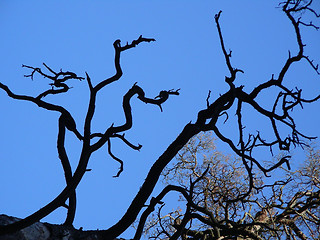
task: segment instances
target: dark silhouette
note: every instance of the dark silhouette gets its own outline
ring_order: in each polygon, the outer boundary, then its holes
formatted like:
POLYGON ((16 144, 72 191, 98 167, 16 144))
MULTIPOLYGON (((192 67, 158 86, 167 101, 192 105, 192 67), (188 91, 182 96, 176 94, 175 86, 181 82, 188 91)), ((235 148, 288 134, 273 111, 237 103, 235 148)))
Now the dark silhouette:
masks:
MULTIPOLYGON (((319 75, 318 68, 309 57, 304 54, 304 44, 301 37, 300 25, 318 28, 311 23, 307 24, 302 21, 299 14, 305 12, 309 12, 316 17, 320 17, 311 7, 312 1, 288 0, 280 4, 293 27, 296 38, 298 50, 296 54, 291 53, 277 75, 272 75, 272 78, 258 85, 250 92, 244 91, 244 85, 237 86, 235 82, 236 76, 244 71, 235 67, 231 64, 231 51, 227 53, 220 24, 221 11, 215 15, 215 19, 222 50, 229 73, 225 78, 225 82, 229 85, 229 90, 211 103, 207 100, 207 108, 199 111, 195 122, 188 123, 174 141, 170 144, 166 150, 153 164, 142 186, 125 213, 122 218, 109 229, 96 231, 80 231, 72 230, 78 239, 114 239, 121 235, 134 222, 150 196, 163 170, 192 137, 201 132, 213 131, 217 138, 228 144, 241 160, 247 175, 248 185, 245 192, 241 192, 229 201, 234 202, 245 200, 256 188, 254 168, 260 171, 266 176, 269 172, 284 165, 290 168, 290 157, 288 153, 272 166, 266 166, 256 158, 254 150, 258 147, 275 148, 285 151, 297 146, 306 146, 305 140, 314 139, 305 135, 298 130, 291 114, 292 110, 297 106, 318 101, 320 95, 312 99, 306 99, 302 97, 302 90, 298 88, 291 90, 286 86, 285 76, 294 63, 306 60, 319 75), (250 133, 246 138, 242 118, 242 110, 244 105, 248 105, 262 116, 270 120, 275 138, 271 141, 265 141, 259 133, 250 133), (236 142, 223 135, 216 123, 227 115, 232 106, 236 107, 238 138, 236 142), (278 95, 274 96, 272 109, 264 108, 258 100, 260 94, 272 87, 278 90, 278 95), (292 134, 284 136, 277 130, 283 125, 290 129, 292 134), (298 12, 299 17, 295 17, 298 12)), ((0 235, 11 234, 36 223, 62 205, 68 209, 67 217, 65 223, 67 229, 72 229, 72 223, 75 215, 76 201, 75 190, 86 172, 89 160, 92 154, 106 144, 111 157, 120 163, 120 170, 114 177, 119 176, 123 170, 123 161, 115 156, 111 150, 111 143, 113 138, 119 138, 128 146, 136 150, 142 148, 133 144, 121 134, 132 127, 131 99, 135 94, 141 102, 158 105, 162 111, 161 105, 172 95, 180 95, 178 90, 161 91, 157 98, 147 98, 143 89, 134 84, 123 97, 123 109, 125 117, 125 123, 118 126, 111 126, 101 133, 93 133, 91 129, 92 120, 95 112, 96 97, 100 90, 121 78, 122 74, 120 63, 121 52, 137 47, 140 43, 156 41, 154 39, 141 37, 123 46, 119 40, 114 41, 115 57, 114 61, 116 72, 113 76, 93 85, 87 72, 85 78, 77 76, 74 72, 55 72, 45 64, 44 65, 51 75, 45 73, 39 68, 23 65, 24 67, 32 70, 31 74, 25 76, 33 78, 34 74, 39 74, 53 81, 52 88, 35 97, 15 94, 5 85, 0 82, 0 88, 6 92, 8 96, 14 99, 32 102, 44 109, 60 113, 59 124, 59 131, 57 145, 59 155, 65 174, 66 186, 56 198, 36 212, 25 218, 5 225, 0 226, 0 235), (61 106, 49 103, 44 100, 48 94, 59 94, 68 92, 69 88, 67 84, 70 79, 86 80, 90 94, 89 104, 82 131, 77 129, 75 121, 69 112, 61 106), (82 150, 77 167, 72 175, 69 161, 64 147, 65 129, 72 131, 82 143, 82 150)), ((163 194, 172 191, 178 191, 186 198, 188 203, 185 215, 181 222, 177 222, 177 231, 167 238, 174 239, 180 237, 194 209, 203 211, 209 216, 211 215, 192 201, 192 189, 187 190, 177 186, 171 186, 164 189, 163 194)), ((152 198, 146 212, 142 215, 135 239, 139 239, 147 216, 153 211, 155 205, 160 202, 158 198, 152 198)), ((217 223, 215 219, 210 217, 202 220, 214 227, 217 223)), ((221 234, 217 228, 211 235, 211 239, 220 239, 221 234)), ((56 233, 58 227, 50 226, 56 233)))
POLYGON ((234 201, 241 193, 245 193, 248 187, 246 171, 240 159, 234 156, 226 155, 218 151, 211 133, 206 131, 195 136, 186 144, 176 157, 176 161, 169 164, 162 173, 162 181, 167 185, 159 195, 152 199, 136 225, 136 234, 135 239, 139 239, 142 233, 149 238, 161 240, 180 235, 182 239, 292 239, 296 238, 303 239, 320 239, 320 220, 319 216, 320 210, 320 148, 311 147, 307 148, 305 160, 301 166, 294 171, 289 171, 284 168, 279 169, 281 177, 274 180, 269 179, 260 174, 254 176, 254 190, 244 199, 234 201), (167 194, 171 194, 176 191, 181 195, 174 209, 171 204, 166 209, 164 200, 167 194), (180 208, 182 202, 185 208, 180 208))

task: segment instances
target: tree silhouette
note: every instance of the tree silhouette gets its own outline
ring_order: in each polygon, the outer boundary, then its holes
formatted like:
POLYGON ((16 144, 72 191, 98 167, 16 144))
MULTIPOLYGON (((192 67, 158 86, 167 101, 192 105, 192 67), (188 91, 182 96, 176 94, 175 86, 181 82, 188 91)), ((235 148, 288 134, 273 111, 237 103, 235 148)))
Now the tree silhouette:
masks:
MULTIPOLYGON (((304 50, 305 45, 302 39, 300 27, 319 28, 311 22, 307 23, 302 20, 303 13, 308 13, 319 19, 319 15, 312 7, 312 1, 288 0, 279 4, 292 25, 296 36, 297 49, 296 53, 289 52, 289 56, 280 70, 269 79, 259 84, 250 92, 245 91, 243 85, 237 85, 235 81, 238 75, 245 72, 232 65, 231 58, 231 50, 227 52, 220 24, 221 11, 215 15, 215 20, 222 50, 229 73, 225 78, 225 82, 228 86, 228 90, 212 102, 208 93, 207 108, 199 111, 195 123, 189 122, 177 137, 153 164, 143 184, 122 218, 110 228, 105 230, 81 232, 81 237, 88 237, 93 234, 99 239, 113 239, 119 236, 134 222, 150 196, 164 169, 193 136, 201 132, 212 131, 219 140, 227 144, 239 158, 247 175, 247 184, 244 191, 240 191, 227 201, 234 203, 247 199, 258 187, 255 179, 256 171, 268 177, 268 173, 284 165, 290 170, 290 156, 288 152, 293 147, 303 147, 307 145, 306 141, 315 138, 304 135, 297 127, 291 113, 297 107, 317 101, 320 95, 309 99, 305 98, 302 94, 302 89, 297 88, 291 89, 288 85, 287 73, 296 63, 306 61, 315 72, 319 74, 318 65, 315 65, 310 57, 305 55, 304 50), (269 120, 274 136, 273 140, 264 140, 264 136, 259 133, 246 132, 243 120, 243 109, 247 106, 264 118, 269 120), (275 149, 286 152, 277 162, 270 166, 259 160, 259 155, 257 150, 262 148, 270 149, 270 156, 275 149), (223 134, 219 126, 223 122, 227 124, 235 124, 238 130, 236 137, 230 138, 223 134), (259 97, 270 88, 275 90, 275 95, 270 96, 271 107, 264 107, 259 97), (236 108, 236 122, 229 120, 230 111, 236 108), (284 134, 279 130, 283 126, 290 131, 284 134)), ((121 78, 122 72, 120 61, 120 56, 122 52, 135 47, 141 43, 154 41, 154 39, 141 37, 122 46, 119 39, 114 42, 115 57, 114 61, 116 72, 113 76, 102 81, 95 85, 91 82, 89 74, 83 77, 69 71, 61 71, 57 72, 44 63, 46 71, 38 67, 23 65, 24 68, 30 69, 31 73, 25 76, 33 78, 36 73, 51 80, 51 88, 35 97, 15 94, 5 85, 0 82, 0 88, 4 90, 11 98, 35 103, 38 107, 59 113, 59 130, 57 142, 59 155, 65 175, 66 187, 49 203, 26 218, 0 226, 0 234, 10 234, 33 224, 60 207, 66 207, 68 211, 64 226, 72 228, 76 206, 76 197, 75 190, 86 172, 91 155, 105 145, 108 147, 109 155, 120 164, 120 168, 115 177, 119 176, 123 170, 123 161, 113 154, 111 146, 112 139, 117 138, 121 140, 132 149, 138 150, 142 146, 133 144, 121 134, 132 127, 132 117, 130 101, 135 94, 141 102, 157 105, 162 109, 161 105, 172 95, 179 95, 179 90, 173 90, 161 91, 156 98, 147 98, 142 88, 134 84, 123 97, 123 109, 125 117, 125 123, 118 126, 112 125, 103 132, 92 132, 92 122, 95 112, 95 106, 98 93, 107 86, 121 78), (88 86, 90 97, 83 130, 79 130, 74 119, 68 110, 61 106, 50 103, 44 100, 48 95, 54 95, 68 92, 70 88, 67 83, 71 80, 85 80, 88 86), (82 144, 81 153, 76 170, 72 173, 65 147, 65 137, 66 129, 74 133, 82 144)), ((178 191, 186 198, 188 203, 186 212, 181 223, 177 223, 177 231, 170 237, 175 240, 181 235, 186 224, 190 219, 190 213, 195 209, 209 216, 205 223, 214 227, 213 239, 219 239, 220 233, 215 227, 217 223, 215 218, 206 210, 194 204, 192 197, 193 193, 193 186, 204 177, 200 176, 198 180, 192 183, 190 189, 173 186, 167 187, 162 192, 163 196, 171 191, 178 191)), ((152 212, 155 205, 160 202, 158 197, 151 199, 146 211, 142 215, 135 239, 140 239, 146 217, 152 212)))
MULTIPOLYGON (((141 234, 142 228, 145 235, 155 239, 169 239, 179 231, 182 239, 236 239, 319 239, 320 233, 320 193, 319 174, 320 170, 319 159, 319 149, 311 147, 306 150, 307 157, 302 166, 297 171, 288 171, 282 167, 283 178, 270 183, 269 179, 261 175, 254 176, 255 189, 244 199, 234 201, 240 194, 247 191, 247 178, 245 174, 245 169, 240 159, 225 155, 216 149, 211 133, 207 132, 199 134, 191 139, 178 154, 175 162, 166 167, 162 175, 167 185, 163 191, 154 199, 154 203, 161 203, 157 210, 148 220, 141 218, 137 228, 137 234, 141 234), (186 203, 185 209, 178 207, 174 210, 170 209, 165 210, 164 196, 171 191, 177 191, 181 195, 179 199, 186 203)), ((145 218, 154 210, 155 205, 150 205, 144 213, 145 218)))

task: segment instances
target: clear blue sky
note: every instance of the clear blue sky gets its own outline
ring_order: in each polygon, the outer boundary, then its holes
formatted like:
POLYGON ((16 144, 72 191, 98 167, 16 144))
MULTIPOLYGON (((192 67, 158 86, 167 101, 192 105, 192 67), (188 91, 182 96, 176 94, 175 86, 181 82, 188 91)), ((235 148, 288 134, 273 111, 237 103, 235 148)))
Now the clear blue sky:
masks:
MULTIPOLYGON (((173 140, 187 123, 196 119, 197 112, 206 107, 206 99, 209 89, 213 100, 228 89, 223 77, 228 74, 221 51, 217 32, 213 17, 219 10, 223 11, 220 21, 227 49, 233 49, 232 63, 234 67, 245 70, 236 84, 243 84, 248 91, 257 84, 270 78, 273 73, 277 76, 288 55, 288 50, 295 53, 297 49, 292 26, 274 1, 225 0, 195 1, 77 1, 31 1, 3 0, 0 4, 0 50, 1 54, 0 81, 10 87, 15 93, 35 96, 49 88, 49 81, 40 77, 35 77, 34 82, 22 76, 31 72, 20 67, 24 64, 41 67, 43 61, 55 70, 70 70, 81 76, 87 71, 95 84, 114 74, 113 60, 114 54, 112 43, 117 39, 130 42, 140 36, 156 38, 156 42, 142 44, 122 54, 121 63, 124 74, 121 80, 104 89, 99 95, 93 130, 102 132, 113 123, 121 124, 124 120, 121 104, 123 94, 137 81, 149 97, 157 96, 159 91, 181 88, 179 97, 173 96, 164 105, 162 114, 157 106, 146 105, 136 100, 132 101, 134 124, 132 129, 125 134, 132 142, 144 145, 140 152, 129 149, 122 143, 114 141, 113 153, 125 161, 125 168, 120 178, 112 178, 118 170, 118 163, 109 158, 106 147, 94 154, 89 164, 92 171, 87 173, 77 189, 78 204, 75 226, 87 229, 106 229, 120 219, 142 183, 151 165, 173 140)), ((23 218, 32 213, 53 199, 65 186, 64 176, 56 150, 57 122, 58 114, 41 109, 30 103, 10 99, 0 90, 1 133, 0 146, 0 213, 23 218)), ((74 80, 70 85, 74 87, 66 94, 45 97, 47 101, 62 105, 72 113, 81 131, 88 101, 87 83, 74 80)), ((320 91, 320 79, 307 64, 301 63, 294 71, 290 71, 286 80, 290 87, 305 86, 305 96, 312 98, 320 91)), ((298 127, 307 134, 320 136, 319 121, 319 102, 296 114, 298 127)), ((312 29, 303 30, 303 40, 307 44, 306 54, 319 63, 320 59, 320 33, 312 29)), ((76 167, 81 145, 73 135, 67 134, 67 149, 72 165, 76 167)), ((267 124, 249 111, 244 117, 248 129, 268 129, 267 124)), ((61 223, 65 216, 65 209, 59 209, 43 220, 54 223, 61 223)), ((230 124, 223 131, 228 136, 233 137, 234 125, 230 124)), ((271 102, 267 93, 262 99, 266 105, 271 102)), ((221 150, 228 152, 228 148, 222 144, 221 150)))

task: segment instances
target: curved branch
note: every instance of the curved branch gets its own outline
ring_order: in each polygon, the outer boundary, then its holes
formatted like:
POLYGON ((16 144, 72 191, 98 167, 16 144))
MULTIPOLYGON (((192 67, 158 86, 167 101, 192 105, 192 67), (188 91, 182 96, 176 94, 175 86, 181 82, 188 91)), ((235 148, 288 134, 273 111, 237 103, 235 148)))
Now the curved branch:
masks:
POLYGON ((44 101, 38 98, 30 97, 32 96, 19 95, 15 94, 5 85, 1 83, 0 84, 0 88, 4 90, 8 95, 10 97, 14 99, 27 101, 35 103, 38 106, 47 110, 53 111, 60 112, 64 119, 65 124, 67 129, 71 131, 76 135, 79 140, 83 139, 82 135, 80 134, 76 127, 76 123, 71 115, 66 109, 61 106, 52 104, 44 101))
MULTIPOLYGON (((72 178, 58 196, 45 206, 40 209, 27 217, 11 224, 0 226, 0 234, 6 234, 15 232, 21 229, 31 225, 49 214, 59 207, 64 206, 66 201, 74 192, 77 186, 81 180, 83 176, 86 171, 87 166, 91 153, 88 148, 84 147, 80 157, 80 160, 72 178)), ((4 90, 11 98, 19 100, 23 100, 32 102, 38 105, 38 106, 47 110, 61 112, 61 121, 63 120, 65 125, 69 130, 74 131, 76 130, 74 121, 70 114, 67 110, 60 106, 51 104, 43 101, 43 100, 28 96, 14 94, 6 85, 0 83, 0 88, 4 90)), ((59 153, 63 154, 63 150, 59 153)), ((72 216, 71 213, 70 211, 70 216, 72 216)), ((62 137, 62 135, 59 136, 62 137)))
POLYGON ((132 117, 130 101, 132 97, 136 94, 138 95, 138 99, 139 99, 145 103, 155 104, 156 105, 160 106, 161 110, 161 104, 165 102, 168 99, 169 95, 179 95, 178 89, 177 91, 168 90, 170 91, 161 91, 159 95, 156 97, 157 99, 146 98, 143 89, 138 86, 135 83, 132 88, 124 95, 123 100, 123 108, 125 116, 125 123, 119 126, 112 126, 106 130, 106 131, 96 143, 92 145, 92 151, 95 151, 101 147, 105 144, 107 140, 115 134, 126 131, 132 127, 132 117))
POLYGON ((113 82, 119 80, 122 75, 122 70, 120 64, 120 54, 121 52, 135 47, 142 42, 151 42, 156 40, 152 38, 144 38, 141 34, 137 40, 133 40, 131 44, 128 44, 128 43, 124 46, 122 47, 120 43, 121 43, 121 40, 120 39, 116 40, 113 44, 115 51, 115 61, 114 59, 116 71, 115 75, 109 78, 102 81, 97 85, 94 88, 95 92, 97 92, 104 87, 109 84, 113 82))
MULTIPOLYGON (((71 167, 65 148, 65 121, 62 115, 59 119, 59 127, 58 132, 57 147, 60 160, 63 167, 64 172, 67 185, 71 183, 72 179, 72 171, 71 167)), ((67 217, 64 224, 67 225, 72 226, 75 217, 76 205, 76 194, 75 189, 70 195, 69 199, 69 203, 67 209, 68 209, 67 216, 67 217)))
POLYGON ((68 85, 64 82, 70 79, 76 79, 80 80, 80 81, 84 79, 83 77, 79 77, 74 73, 69 71, 63 72, 61 69, 58 73, 54 71, 44 63, 42 64, 54 75, 52 76, 51 76, 43 72, 42 72, 41 68, 38 68, 26 65, 22 65, 22 67, 28 68, 33 70, 31 74, 27 75, 24 75, 24 77, 29 77, 33 80, 34 75, 36 72, 38 73, 45 78, 47 78, 53 81, 54 82, 50 84, 52 87, 52 89, 46 91, 38 95, 37 99, 41 99, 49 94, 57 94, 61 93, 66 92, 70 89, 68 85), (54 87, 61 88, 59 89, 54 89, 54 87))
POLYGON ((112 136, 110 137, 116 137, 120 139, 128 146, 135 150, 139 150, 138 151, 142 148, 142 146, 141 144, 138 144, 138 146, 135 145, 130 142, 125 138, 125 134, 119 135, 121 134, 115 134, 112 136))
POLYGON ((109 138, 107 142, 108 144, 108 152, 111 157, 115 160, 120 163, 120 167, 118 173, 114 176, 112 177, 119 177, 123 170, 123 161, 114 155, 111 151, 111 141, 109 138))

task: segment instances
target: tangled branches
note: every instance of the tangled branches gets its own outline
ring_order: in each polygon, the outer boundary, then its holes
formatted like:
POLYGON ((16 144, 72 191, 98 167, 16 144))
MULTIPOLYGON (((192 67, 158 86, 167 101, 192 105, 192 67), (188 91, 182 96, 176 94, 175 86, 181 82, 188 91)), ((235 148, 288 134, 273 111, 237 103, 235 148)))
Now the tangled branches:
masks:
MULTIPOLYGON (((171 223, 171 231, 167 231, 163 224, 162 229, 166 237, 173 239, 190 237, 197 238, 208 237, 216 239, 238 235, 254 239, 262 239, 260 233, 273 232, 278 235, 277 224, 285 226, 282 230, 289 236, 291 231, 301 238, 305 238, 295 224, 295 216, 303 220, 318 222, 318 216, 305 212, 310 208, 318 205, 318 192, 303 191, 283 201, 281 187, 288 185, 290 179, 278 182, 271 187, 276 201, 263 205, 252 199, 253 194, 269 187, 261 184, 260 177, 267 177, 271 171, 285 166, 290 171, 290 157, 289 150, 295 147, 306 147, 306 142, 315 138, 303 134, 297 126, 292 113, 296 108, 319 100, 320 95, 307 98, 302 94, 302 89, 288 87, 288 72, 295 64, 305 61, 319 75, 318 67, 309 56, 305 55, 305 46, 301 34, 301 27, 318 28, 313 22, 307 23, 302 19, 303 13, 309 13, 319 19, 319 15, 312 7, 313 0, 287 0, 279 5, 293 27, 297 48, 294 54, 290 52, 283 66, 267 80, 259 83, 252 91, 246 92, 243 85, 238 85, 236 80, 239 74, 244 74, 243 70, 234 67, 231 61, 231 51, 227 52, 220 22, 223 14, 220 10, 214 18, 223 55, 229 73, 224 80, 228 87, 227 91, 212 102, 207 97, 207 107, 198 112, 196 121, 188 123, 177 137, 153 164, 144 182, 126 212, 118 222, 108 229, 94 232, 95 236, 101 239, 114 239, 124 232, 135 220, 151 195, 164 169, 179 152, 193 137, 201 132, 212 131, 219 140, 227 144, 237 156, 241 167, 223 166, 213 163, 207 164, 204 171, 198 171, 196 167, 190 169, 196 178, 191 178, 188 186, 169 185, 157 196, 152 199, 141 217, 135 239, 140 239, 147 217, 154 211, 156 204, 162 204, 162 198, 171 191, 179 192, 187 202, 184 215, 178 214, 171 223), (245 132, 244 110, 245 106, 251 107, 255 113, 268 120, 272 130, 272 139, 266 140, 260 132, 255 133, 245 132), (236 126, 237 131, 233 138, 227 136, 218 125, 223 115, 230 116, 235 108, 236 121, 232 123, 236 126), (255 151, 261 148, 267 148, 273 157, 273 150, 284 151, 284 155, 269 167, 255 151), (270 88, 276 89, 276 95, 270 96, 272 107, 264 107, 258 98, 270 88), (248 203, 257 206, 255 216, 244 206, 246 215, 240 216, 236 210, 248 203), (194 218, 202 226, 195 230, 186 226, 194 218), (221 179, 227 179, 229 187, 221 186, 221 179), (284 127, 289 130, 290 134, 284 134, 279 130, 284 127), (213 167, 217 167, 220 174, 218 178, 213 167), (301 217, 302 214, 309 214, 308 219, 301 217), (236 182, 238 174, 243 182, 236 182), (277 208, 283 212, 273 212, 277 208), (199 192, 201 188, 207 191, 199 192), (300 206, 301 201, 306 204, 300 206)), ((4 234, 16 231, 30 225, 46 216, 56 209, 62 206, 68 209, 66 224, 72 225, 75 208, 75 190, 86 172, 91 155, 106 145, 111 158, 120 163, 120 168, 115 177, 119 176, 123 170, 125 163, 112 152, 112 140, 117 137, 127 146, 138 151, 142 146, 131 143, 123 133, 132 128, 132 116, 130 100, 136 95, 140 101, 159 106, 162 112, 162 105, 171 95, 179 95, 179 90, 161 91, 156 98, 148 98, 142 88, 134 84, 123 97, 124 123, 116 126, 112 125, 101 132, 92 132, 92 122, 95 112, 97 94, 106 86, 120 79, 122 75, 120 56, 122 52, 135 47, 141 43, 155 41, 154 39, 141 37, 122 46, 120 40, 116 40, 113 44, 115 52, 114 62, 116 74, 94 85, 88 73, 84 79, 72 72, 56 72, 44 64, 49 73, 48 75, 39 68, 23 65, 23 67, 33 70, 27 77, 33 78, 36 73, 52 81, 50 84, 52 88, 35 97, 14 94, 6 85, 0 83, 0 88, 6 92, 10 98, 32 102, 42 108, 59 113, 58 153, 65 172, 66 186, 57 197, 44 207, 22 220, 0 227, 0 233, 4 234), (43 99, 49 94, 58 94, 67 92, 70 88, 66 82, 72 79, 86 80, 90 95, 83 130, 77 129, 76 122, 70 113, 64 107, 47 102, 43 99), (72 132, 82 143, 81 152, 77 167, 72 174, 64 143, 66 129, 72 132), (69 204, 65 203, 69 198, 69 204)), ((228 117, 223 124, 230 124, 228 117)))
MULTIPOLYGON (((189 168, 189 164, 184 163, 179 167, 173 167, 177 172, 182 165, 182 171, 191 170, 195 179, 190 179, 188 187, 169 185, 155 198, 154 198, 140 220, 135 240, 140 238, 145 220, 147 216, 168 192, 175 191, 179 192, 187 203, 183 219, 179 219, 170 214, 171 221, 169 225, 169 231, 161 222, 159 217, 159 232, 154 235, 157 237, 175 239, 181 235, 183 239, 192 238, 227 239, 231 236, 241 236, 253 239, 262 239, 260 234, 259 230, 278 235, 279 228, 264 224, 268 222, 285 226, 281 229, 288 235, 296 235, 302 239, 306 239, 296 225, 295 220, 309 208, 318 207, 317 192, 313 193, 316 197, 310 198, 310 192, 306 191, 298 194, 299 203, 303 202, 305 207, 291 206, 290 202, 296 197, 289 198, 285 201, 280 198, 280 209, 292 209, 282 214, 274 213, 274 205, 260 206, 258 201, 254 201, 260 209, 255 216, 251 216, 251 221, 247 222, 247 217, 251 210, 243 209, 246 215, 241 217, 238 210, 251 200, 252 195, 268 187, 260 184, 261 182, 254 171, 259 170, 267 178, 268 173, 285 165, 290 170, 290 156, 289 152, 294 146, 307 147, 306 142, 315 138, 304 134, 299 131, 291 112, 297 107, 319 100, 320 95, 308 99, 302 96, 302 89, 295 88, 291 90, 287 86, 287 73, 295 63, 306 60, 313 70, 319 75, 318 66, 303 53, 305 45, 302 40, 300 26, 317 28, 313 23, 307 24, 303 22, 301 17, 296 19, 295 15, 309 12, 319 19, 319 15, 311 7, 313 1, 287 1, 281 4, 282 9, 293 26, 298 50, 296 54, 290 54, 277 75, 273 73, 271 79, 259 84, 250 92, 244 91, 244 86, 235 86, 236 73, 244 73, 243 71, 234 67, 231 62, 231 52, 227 53, 220 24, 221 11, 214 16, 224 57, 230 75, 225 77, 225 81, 229 86, 229 90, 210 104, 207 97, 207 108, 199 112, 196 122, 188 124, 181 135, 196 134, 202 131, 212 130, 218 139, 228 144, 235 154, 237 154, 242 164, 241 171, 237 170, 240 175, 246 177, 240 181, 232 178, 237 177, 234 171, 224 173, 223 176, 229 178, 235 185, 229 183, 226 190, 215 179, 215 174, 204 173, 205 168, 213 169, 215 165, 203 167, 201 172, 196 171, 196 167, 189 168), (243 111, 244 105, 250 106, 263 117, 269 120, 273 132, 274 140, 265 141, 260 132, 253 134, 244 132, 243 111), (217 124, 222 115, 227 115, 234 105, 236 109, 237 142, 223 134, 217 124), (263 160, 260 160, 255 151, 259 148, 268 148, 273 157, 273 148, 282 151, 284 155, 271 166, 264 166, 263 160), (277 89, 278 93, 274 96, 272 108, 264 108, 258 100, 261 95, 270 88, 277 89), (193 230, 185 226, 189 223, 200 222, 202 227, 193 230), (279 129, 285 127, 291 130, 289 136, 281 134, 279 129), (202 182, 199 192, 195 192, 195 187, 197 182, 202 182), (290 214, 296 214, 292 220, 290 214), (287 232, 289 227, 293 233, 287 232), (242 181, 248 184, 242 185, 242 181)), ((290 180, 279 181, 272 185, 273 189, 280 189, 289 184, 290 180)), ((318 224, 318 217, 314 215, 314 224, 318 224)), ((302 220, 311 221, 310 218, 302 220)), ((223 123, 228 123, 228 119, 223 123)))
POLYGON ((258 174, 255 178, 255 189, 243 199, 237 197, 248 190, 248 179, 245 175, 246 170, 241 161, 233 156, 227 156, 216 150, 211 134, 205 133, 192 138, 178 155, 175 163, 166 168, 163 174, 164 180, 168 184, 159 195, 151 200, 149 205, 142 215, 138 224, 135 239, 140 239, 142 232, 153 239, 175 239, 180 236, 184 239, 231 239, 238 237, 237 239, 283 239, 283 237, 290 239, 297 237, 301 239, 318 239, 320 235, 320 196, 319 173, 320 169, 319 162, 319 149, 309 148, 306 160, 300 169, 294 172, 285 170, 287 176, 270 184, 264 183, 265 177, 258 174), (163 200, 167 194, 173 195, 174 191, 180 195, 179 199, 186 202, 186 207, 168 211, 163 200), (157 209, 156 213, 147 218, 156 208, 157 204, 161 205, 157 209))

